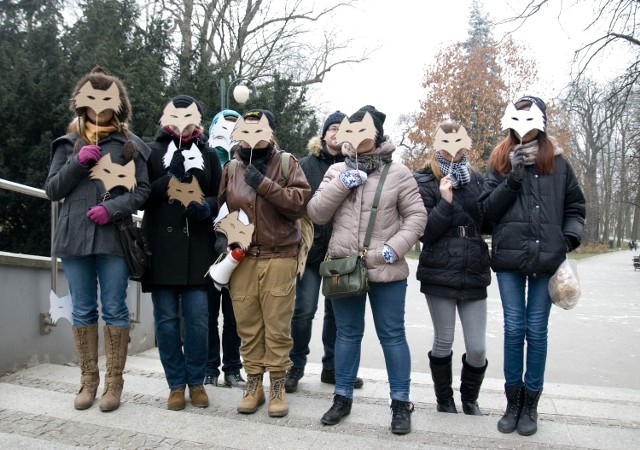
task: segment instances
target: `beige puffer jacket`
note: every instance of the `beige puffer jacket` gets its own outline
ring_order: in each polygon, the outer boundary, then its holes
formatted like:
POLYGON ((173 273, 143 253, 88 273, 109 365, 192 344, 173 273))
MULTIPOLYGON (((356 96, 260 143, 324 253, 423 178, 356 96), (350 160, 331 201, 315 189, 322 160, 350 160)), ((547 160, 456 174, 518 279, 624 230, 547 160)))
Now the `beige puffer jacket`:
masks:
MULTIPOLYGON (((384 184, 369 248, 365 260, 371 282, 389 282, 407 279, 410 270, 404 257, 424 232, 427 220, 427 214, 418 190, 417 184, 410 170, 402 164, 392 163, 384 184), (381 250, 386 242, 399 255, 399 260, 392 264, 385 263, 381 250)), ((349 256, 361 254, 375 193, 381 173, 381 168, 368 175, 367 181, 362 185, 355 188, 355 196, 349 196, 350 191, 344 186, 339 177, 342 172, 350 169, 346 163, 336 163, 329 168, 320 186, 307 206, 307 212, 312 221, 319 224, 333 222, 333 231, 328 250, 328 256, 333 257, 349 256)), ((386 139, 373 153, 392 153, 396 146, 386 139)))

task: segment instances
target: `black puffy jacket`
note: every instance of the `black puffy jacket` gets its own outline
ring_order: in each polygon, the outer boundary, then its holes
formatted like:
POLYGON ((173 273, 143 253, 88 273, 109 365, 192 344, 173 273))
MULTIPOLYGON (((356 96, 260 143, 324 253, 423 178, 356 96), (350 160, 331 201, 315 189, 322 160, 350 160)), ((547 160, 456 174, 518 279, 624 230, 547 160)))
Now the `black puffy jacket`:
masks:
POLYGON ((497 272, 516 272, 532 276, 545 275, 552 275, 566 257, 566 252, 579 246, 583 232, 585 216, 585 199, 572 168, 562 155, 555 156, 553 173, 549 175, 538 175, 533 164, 525 166, 525 174, 522 183, 515 182, 510 175, 504 176, 492 170, 485 182, 480 199, 484 220, 494 223, 492 239, 492 269, 497 272))
MULTIPOLYGON (((321 141, 319 137, 313 137, 308 144, 309 154, 301 159, 299 163, 304 173, 311 188, 312 195, 316 192, 322 181, 326 172, 331 165, 335 163, 344 161, 345 157, 341 154, 337 155, 331 155, 326 149, 326 145, 321 141)), ((323 225, 314 224, 314 242, 307 259, 307 265, 317 265, 324 260, 332 232, 332 224, 328 223, 323 225)))
POLYGON ((422 238, 423 246, 417 271, 417 278, 421 283, 421 292, 435 296, 457 300, 473 300, 484 299, 488 296, 486 288, 491 282, 488 248, 482 237, 482 221, 478 201, 484 179, 479 173, 471 171, 471 181, 457 189, 453 189, 453 205, 443 200, 439 190, 439 182, 431 170, 427 168, 414 174, 419 187, 420 193, 428 213, 428 221, 422 238))

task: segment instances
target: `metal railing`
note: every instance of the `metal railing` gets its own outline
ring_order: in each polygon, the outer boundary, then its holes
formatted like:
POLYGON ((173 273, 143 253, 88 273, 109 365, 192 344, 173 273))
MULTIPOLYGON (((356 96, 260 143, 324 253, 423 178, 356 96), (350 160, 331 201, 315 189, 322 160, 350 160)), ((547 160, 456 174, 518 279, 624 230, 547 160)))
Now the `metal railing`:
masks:
MULTIPOLYGON (((13 182, 0 178, 0 188, 38 198, 49 200, 44 190, 13 182)), ((58 217, 58 202, 51 202, 51 231, 50 235, 51 239, 51 248, 52 250, 58 217)), ((51 254, 51 289, 57 296, 57 286, 58 258, 51 254)), ((139 283, 136 282, 136 307, 135 318, 129 319, 133 323, 140 323, 141 299, 141 289, 139 283)), ((41 334, 47 334, 47 332, 42 332, 49 326, 55 326, 47 312, 41 315, 41 334)), ((142 219, 139 215, 133 215, 133 219, 138 222, 142 219)))

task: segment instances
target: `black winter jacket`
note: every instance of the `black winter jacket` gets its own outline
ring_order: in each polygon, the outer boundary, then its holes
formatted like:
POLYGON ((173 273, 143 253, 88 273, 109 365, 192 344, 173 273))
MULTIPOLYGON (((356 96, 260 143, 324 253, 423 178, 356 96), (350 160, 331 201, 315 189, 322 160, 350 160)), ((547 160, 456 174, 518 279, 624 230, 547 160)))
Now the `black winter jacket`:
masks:
MULTIPOLYGON (((151 183, 151 193, 146 203, 142 225, 146 233, 152 252, 151 269, 146 273, 142 283, 143 291, 147 292, 158 288, 190 286, 206 286, 211 280, 205 275, 217 256, 214 249, 215 235, 213 228, 213 219, 217 214, 217 197, 221 176, 221 167, 216 151, 207 146, 205 138, 201 136, 194 140, 204 159, 204 170, 192 168, 187 172, 196 178, 210 207, 210 216, 201 220, 185 216, 185 207, 178 201, 168 200, 167 189, 170 177, 166 174, 169 169, 164 167, 163 158, 171 141, 178 145, 178 140, 164 129, 160 129, 154 142, 148 144, 152 151, 148 163, 149 178, 151 183)), ((182 149, 190 148, 191 144, 182 142, 182 149)))
MULTIPOLYGON (((299 163, 304 173, 311 188, 311 195, 314 194, 320 185, 328 168, 334 163, 343 162, 345 158, 342 154, 336 155, 332 155, 327 151, 326 146, 318 137, 310 139, 308 144, 309 154, 301 159, 299 163)), ((328 223, 323 225, 314 224, 314 242, 307 259, 307 265, 317 265, 324 260, 332 232, 332 224, 328 223)))
POLYGON ((484 180, 479 173, 472 171, 470 182, 453 191, 453 204, 442 199, 439 189, 439 182, 429 167, 428 168, 414 173, 428 215, 428 219, 424 234, 421 239, 423 246, 417 271, 417 278, 421 283, 421 292, 436 296, 456 300, 478 300, 487 298, 487 287, 491 282, 490 265, 488 247, 482 237, 482 220, 477 200, 481 192, 484 180))
POLYGON ((585 199, 572 168, 562 155, 555 156, 553 173, 549 175, 537 175, 534 164, 525 166, 525 174, 522 183, 515 182, 510 175, 504 176, 492 170, 485 182, 480 199, 484 220, 494 223, 492 239, 492 269, 497 272, 516 272, 532 276, 553 274, 565 258, 567 253, 580 245, 585 219, 585 199))

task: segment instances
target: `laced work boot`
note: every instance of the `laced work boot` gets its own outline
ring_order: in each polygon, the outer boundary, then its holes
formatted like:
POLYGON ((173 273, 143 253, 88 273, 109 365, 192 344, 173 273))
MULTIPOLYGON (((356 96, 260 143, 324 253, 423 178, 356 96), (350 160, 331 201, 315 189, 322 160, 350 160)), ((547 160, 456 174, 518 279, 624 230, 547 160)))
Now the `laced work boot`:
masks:
POLYGON ((78 327, 72 327, 76 351, 78 360, 78 364, 81 370, 81 384, 80 389, 74 400, 74 407, 79 410, 83 410, 92 406, 96 395, 100 380, 99 376, 98 361, 98 324, 78 327))
POLYGON ((392 412, 391 431, 395 434, 407 434, 411 432, 411 414, 414 410, 414 405, 410 402, 405 402, 397 400, 392 400, 390 408, 392 412))
POLYGON ((288 413, 288 404, 286 396, 285 380, 284 376, 280 377, 272 375, 271 374, 270 396, 268 408, 268 413, 270 417, 285 417, 288 413))
POLYGON ((538 416, 537 407, 542 391, 531 391, 525 388, 524 397, 524 402, 520 416, 517 425, 517 430, 520 435, 527 436, 531 436, 537 432, 537 420, 538 416))
POLYGON ((297 391, 298 385, 299 380, 304 376, 304 367, 292 367, 286 372, 285 379, 285 389, 286 393, 293 393, 297 391))
POLYGON ((515 385, 513 386, 505 386, 505 393, 507 400, 507 407, 505 413, 498 422, 498 430, 503 433, 511 433, 516 429, 523 405, 524 395, 524 386, 520 385, 515 385))
POLYGON ((256 412, 258 407, 265 402, 265 398, 263 386, 263 375, 253 375, 247 374, 247 381, 243 393, 243 397, 237 406, 237 412, 244 414, 251 414, 256 412))
POLYGON ((106 366, 107 371, 105 377, 104 390, 100 402, 100 410, 104 412, 112 411, 119 408, 124 381, 122 377, 126 361, 129 339, 129 327, 124 328, 110 325, 105 325, 104 327, 106 366))
POLYGON ((335 425, 339 423, 343 417, 349 415, 351 410, 352 404, 352 399, 346 397, 341 395, 336 394, 334 397, 333 403, 329 410, 325 413, 321 419, 321 422, 326 425, 335 425))

